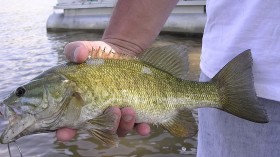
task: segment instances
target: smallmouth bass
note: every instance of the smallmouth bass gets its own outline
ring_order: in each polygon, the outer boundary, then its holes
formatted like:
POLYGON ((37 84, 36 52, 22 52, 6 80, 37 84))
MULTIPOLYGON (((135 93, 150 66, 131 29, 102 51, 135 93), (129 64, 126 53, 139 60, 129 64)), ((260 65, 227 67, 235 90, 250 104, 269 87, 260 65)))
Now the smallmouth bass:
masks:
POLYGON ((138 59, 104 59, 102 58, 90 59, 81 64, 69 63, 56 66, 44 72, 26 84, 18 88, 8 97, 1 103, 2 113, 5 117, 9 118, 9 124, 5 131, 1 134, 1 143, 10 143, 23 136, 43 132, 54 131, 60 128, 65 127, 76 129, 83 129, 87 130, 98 139, 111 146, 116 146, 118 142, 118 137, 112 130, 115 118, 113 114, 109 111, 104 112, 108 107, 117 105, 121 107, 133 107, 136 113, 136 121, 159 125, 166 129, 173 135, 183 137, 189 137, 194 136, 197 132, 197 126, 195 120, 192 115, 191 110, 195 108, 206 107, 211 107, 219 109, 244 119, 255 122, 264 123, 268 122, 267 116, 263 107, 259 103, 254 89, 252 69, 252 61, 251 52, 247 50, 243 52, 232 60, 209 82, 197 82, 184 79, 187 68, 186 62, 187 58, 184 47, 176 45, 149 49, 142 54, 138 59))

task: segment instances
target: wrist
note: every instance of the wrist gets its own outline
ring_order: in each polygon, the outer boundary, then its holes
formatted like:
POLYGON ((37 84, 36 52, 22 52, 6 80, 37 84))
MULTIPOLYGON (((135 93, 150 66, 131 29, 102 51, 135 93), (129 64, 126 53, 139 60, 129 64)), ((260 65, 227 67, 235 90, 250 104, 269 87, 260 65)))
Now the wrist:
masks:
POLYGON ((103 35, 102 41, 107 43, 115 50, 120 53, 133 56, 137 55, 150 46, 156 38, 169 15, 174 7, 175 7, 178 0, 140 0, 142 1, 136 0, 118 0, 118 1, 112 15, 108 26, 105 31, 103 35))
POLYGON ((136 44, 125 40, 114 38, 103 38, 102 41, 108 44, 115 52, 123 54, 130 56, 137 56, 143 52, 145 48, 142 47, 136 44))

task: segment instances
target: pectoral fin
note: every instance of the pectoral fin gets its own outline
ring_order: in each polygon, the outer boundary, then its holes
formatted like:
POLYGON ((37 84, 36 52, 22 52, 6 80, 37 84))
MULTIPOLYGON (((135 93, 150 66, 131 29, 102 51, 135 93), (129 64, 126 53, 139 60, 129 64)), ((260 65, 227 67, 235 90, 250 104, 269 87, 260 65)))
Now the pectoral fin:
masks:
POLYGON ((67 119, 69 121, 75 121, 79 118, 81 111, 82 106, 84 106, 84 101, 81 96, 80 93, 76 92, 75 91, 72 95, 72 96, 68 105, 67 105, 68 107, 65 114, 66 117, 64 118, 67 119))
POLYGON ((173 135, 175 136, 182 137, 191 137, 196 135, 197 133, 197 125, 195 120, 190 110, 185 109, 183 110, 178 111, 178 114, 171 120, 162 124, 161 125, 173 135))
POLYGON ((114 130, 115 122, 116 118, 114 114, 111 110, 106 110, 105 112, 94 119, 89 120, 87 124, 87 129, 89 133, 90 133, 98 139, 103 142, 107 145, 111 147, 117 147, 119 142, 118 137, 115 132, 114 130))

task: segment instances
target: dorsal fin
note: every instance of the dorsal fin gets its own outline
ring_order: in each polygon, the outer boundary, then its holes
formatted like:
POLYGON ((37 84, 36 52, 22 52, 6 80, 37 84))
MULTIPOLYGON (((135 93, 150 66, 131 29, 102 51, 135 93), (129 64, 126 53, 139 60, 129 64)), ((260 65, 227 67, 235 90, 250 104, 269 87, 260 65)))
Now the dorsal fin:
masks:
POLYGON ((94 59, 136 59, 136 57, 126 55, 126 54, 118 52, 116 52, 112 49, 111 48, 108 52, 108 48, 104 47, 103 48, 99 47, 97 48, 99 49, 94 49, 92 46, 92 50, 91 50, 89 55, 88 58, 89 59, 93 58, 94 59))
POLYGON ((188 61, 188 57, 187 50, 186 46, 182 45, 169 45, 167 46, 155 47, 147 49, 139 58, 139 59, 145 63, 167 72, 178 78, 185 79, 187 79, 188 69, 189 68, 188 61))

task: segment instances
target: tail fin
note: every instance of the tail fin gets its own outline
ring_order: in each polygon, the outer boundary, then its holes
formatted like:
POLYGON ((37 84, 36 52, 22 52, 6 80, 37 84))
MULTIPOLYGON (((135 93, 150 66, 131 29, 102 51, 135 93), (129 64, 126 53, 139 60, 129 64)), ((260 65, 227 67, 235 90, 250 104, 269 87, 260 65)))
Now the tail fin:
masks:
POLYGON ((260 123, 267 123, 268 119, 264 107, 259 103, 255 92, 253 80, 252 67, 252 58, 250 50, 246 50, 240 54, 228 63, 212 80, 217 86, 221 97, 222 108, 221 109, 232 114, 241 118, 247 119, 247 120, 260 123))

